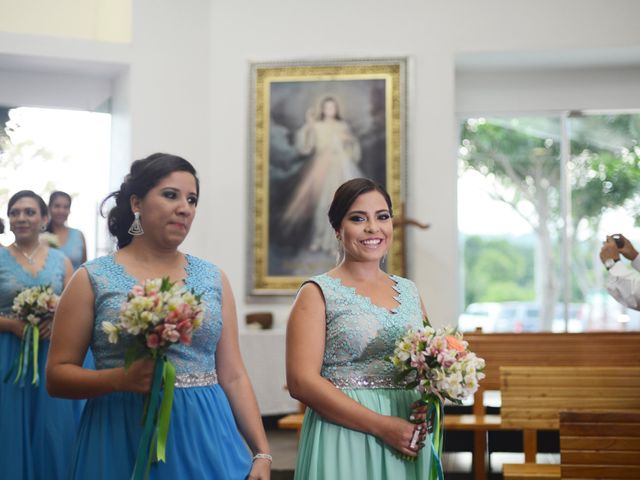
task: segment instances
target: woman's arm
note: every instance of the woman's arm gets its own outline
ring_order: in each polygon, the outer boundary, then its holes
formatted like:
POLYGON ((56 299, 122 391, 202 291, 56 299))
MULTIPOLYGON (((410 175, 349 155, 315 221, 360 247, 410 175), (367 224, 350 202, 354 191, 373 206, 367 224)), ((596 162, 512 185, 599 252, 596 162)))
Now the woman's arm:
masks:
POLYGON ((80 268, 73 277, 61 296, 54 318, 50 349, 48 355, 46 371, 47 389, 50 395, 67 398, 90 398, 118 391, 126 391, 144 393, 150 389, 153 366, 151 359, 136 361, 125 373, 124 368, 116 368, 97 370, 83 369, 82 365, 91 339, 94 319, 94 295, 86 269, 80 268))
MULTIPOLYGON (((237 318, 234 297, 226 275, 221 270, 222 290, 222 318, 223 324, 221 336, 216 351, 216 365, 219 382, 228 398, 239 428, 249 447, 254 454, 271 452, 263 426, 256 398, 243 362, 240 353, 238 337, 237 318)), ((270 462, 263 459, 256 459, 249 478, 269 478, 270 462)))
POLYGON ((63 283, 64 287, 66 287, 70 281, 73 275, 73 267, 71 261, 67 258, 65 256, 64 261, 64 265, 65 271, 63 283))
POLYGON ((22 338, 23 328, 24 330, 24 324, 16 319, 5 315, 0 315, 0 332, 6 332, 11 333, 18 337, 18 338, 22 338))
POLYGON ((351 429, 374 435, 402 453, 411 456, 416 456, 417 451, 409 447, 415 426, 408 421, 397 417, 382 415, 367 408, 344 394, 331 383, 320 375, 325 346, 325 309, 324 300, 318 286, 311 283, 302 287, 297 297, 290 315, 287 328, 287 386, 292 396, 311 408, 329 421, 351 429))

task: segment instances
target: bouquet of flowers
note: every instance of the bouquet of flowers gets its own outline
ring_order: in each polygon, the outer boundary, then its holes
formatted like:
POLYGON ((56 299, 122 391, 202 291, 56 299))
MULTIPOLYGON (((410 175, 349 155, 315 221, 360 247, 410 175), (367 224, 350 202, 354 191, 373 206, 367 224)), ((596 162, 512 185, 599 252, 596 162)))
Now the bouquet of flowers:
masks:
POLYGON ((5 378, 5 382, 9 380, 14 371, 17 371, 14 382, 23 384, 27 374, 31 360, 33 372, 32 384, 36 386, 39 382, 38 364, 40 331, 39 326, 41 322, 52 318, 58 303, 59 297, 55 294, 50 286, 41 285, 22 289, 14 299, 12 309, 16 317, 24 323, 23 333, 19 353, 12 368, 5 378))
POLYGON ((135 341, 125 354, 125 370, 138 358, 149 356, 155 360, 154 374, 151 390, 146 399, 142 433, 132 479, 136 480, 148 477, 148 468, 155 454, 155 459, 165 462, 166 458, 166 442, 169 425, 175 381, 175 368, 166 355, 168 348, 177 343, 191 344, 192 332, 201 326, 204 316, 204 307, 200 296, 188 291, 166 278, 147 280, 141 285, 134 286, 121 308, 118 323, 102 322, 102 330, 108 334, 110 343, 117 343, 122 335, 134 335, 135 341), (160 389, 164 383, 164 394, 160 389))
POLYGON ((450 328, 434 329, 425 316, 422 328, 410 328, 403 337, 397 341, 393 355, 388 358, 397 370, 395 381, 409 389, 417 389, 421 394, 421 401, 429 406, 427 418, 433 418, 434 429, 432 447, 432 454, 435 460, 432 464, 437 470, 437 478, 443 478, 441 461, 443 406, 445 399, 457 404, 475 393, 484 374, 485 361, 470 351, 461 333, 450 328))
POLYGON ((54 233, 48 232, 44 232, 39 235, 39 239, 41 243, 45 243, 47 245, 52 248, 60 248, 61 246, 59 238, 54 233))

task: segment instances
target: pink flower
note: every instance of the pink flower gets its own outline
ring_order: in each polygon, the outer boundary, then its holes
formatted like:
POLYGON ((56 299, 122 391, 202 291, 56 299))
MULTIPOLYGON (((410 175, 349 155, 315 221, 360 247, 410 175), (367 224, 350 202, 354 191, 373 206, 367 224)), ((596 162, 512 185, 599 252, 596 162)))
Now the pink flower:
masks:
POLYGON ((143 296, 145 292, 144 293, 144 288, 140 285, 136 285, 131 289, 131 293, 136 296, 143 296))
POLYGON ((160 338, 157 334, 153 333, 152 333, 147 336, 147 341, 146 343, 148 348, 154 349, 158 348, 158 347, 160 343, 160 338))

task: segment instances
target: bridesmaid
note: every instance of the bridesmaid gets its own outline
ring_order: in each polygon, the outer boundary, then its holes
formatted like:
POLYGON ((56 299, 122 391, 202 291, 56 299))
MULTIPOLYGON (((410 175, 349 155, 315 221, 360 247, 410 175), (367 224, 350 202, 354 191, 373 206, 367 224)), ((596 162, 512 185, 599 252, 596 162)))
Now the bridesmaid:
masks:
POLYGON ((425 313, 416 286, 407 279, 386 273, 379 267, 391 245, 393 234, 391 199, 383 188, 371 180, 359 178, 344 183, 335 193, 329 212, 329 221, 337 239, 342 261, 333 270, 311 278, 301 287, 290 315, 287 331, 287 384, 292 396, 308 406, 302 428, 295 477, 300 480, 340 479, 361 480, 429 479, 430 451, 421 452, 426 440, 425 407, 418 404, 419 393, 395 386, 392 364, 384 359, 393 353, 396 340, 402 336, 407 328, 421 326, 425 313), (415 424, 408 421, 412 415, 423 422, 415 424), (416 444, 411 443, 414 435, 421 440, 416 444), (402 456, 414 457, 417 461, 407 461, 402 456))
POLYGON ((47 227, 47 231, 54 234, 58 238, 60 245, 60 249, 71 261, 74 270, 77 270, 81 264, 85 262, 87 258, 86 249, 86 243, 83 235, 80 230, 68 227, 66 224, 70 211, 72 201, 71 197, 68 193, 61 191, 54 191, 49 198, 49 206, 50 220, 47 227))
POLYGON ((17 193, 10 198, 8 206, 9 226, 15 237, 15 242, 6 248, 0 248, 0 330, 0 445, 0 477, 10 479, 39 480, 64 478, 71 459, 71 448, 76 434, 75 411, 78 406, 71 401, 54 398, 48 395, 45 386, 44 373, 52 321, 45 321, 40 327, 39 365, 40 383, 36 386, 27 382, 23 385, 13 384, 13 377, 1 383, 9 373, 18 355, 23 324, 12 316, 13 299, 22 289, 40 285, 50 285, 58 295, 72 275, 71 262, 59 251, 39 242, 39 235, 47 223, 47 207, 41 197, 31 191, 25 190, 17 193))
POLYGON ((109 231, 117 238, 118 251, 86 263, 77 271, 62 298, 58 309, 47 371, 48 389, 54 395, 69 398, 88 398, 76 443, 70 479, 130 479, 142 430, 141 423, 145 395, 150 389, 153 364, 149 358, 138 360, 125 372, 124 365, 125 352, 134 339, 123 335, 117 344, 111 344, 101 326, 103 321, 117 323, 120 308, 132 288, 147 279, 167 276, 202 295, 207 308, 202 327, 194 331, 191 346, 179 344, 171 347, 167 354, 176 368, 176 386, 167 443, 166 462, 152 464, 149 475, 153 480, 203 479, 243 480, 247 478, 269 480, 271 458, 257 403, 239 352, 236 313, 232 291, 226 276, 217 266, 178 249, 188 234, 195 216, 200 190, 195 168, 182 157, 158 153, 133 163, 119 190, 113 194, 115 204, 108 216, 109 231), (82 369, 82 358, 90 345, 94 355, 97 370, 82 369))

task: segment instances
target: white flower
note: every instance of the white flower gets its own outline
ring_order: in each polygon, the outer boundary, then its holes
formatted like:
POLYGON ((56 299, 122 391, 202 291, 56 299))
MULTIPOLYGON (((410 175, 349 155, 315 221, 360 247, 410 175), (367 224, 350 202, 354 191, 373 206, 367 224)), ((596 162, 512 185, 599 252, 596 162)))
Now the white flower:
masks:
POLYGON ((119 328, 110 322, 104 321, 101 324, 103 331, 108 334, 108 341, 111 343, 117 343, 119 336, 119 328))

